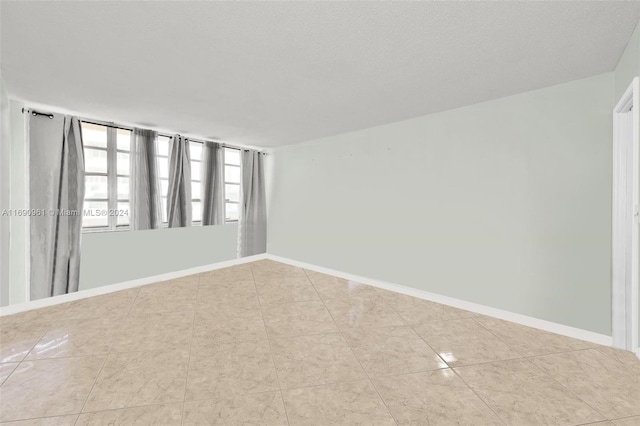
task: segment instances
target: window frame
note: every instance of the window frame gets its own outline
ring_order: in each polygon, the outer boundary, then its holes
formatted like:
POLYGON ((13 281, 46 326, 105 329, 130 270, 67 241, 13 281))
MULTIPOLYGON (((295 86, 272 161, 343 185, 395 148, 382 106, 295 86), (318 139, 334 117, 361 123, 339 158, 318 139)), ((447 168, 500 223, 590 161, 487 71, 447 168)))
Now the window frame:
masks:
MULTIPOLYGON (((83 176, 98 176, 107 178, 107 198, 90 198, 84 197, 82 202, 106 202, 107 206, 107 225, 99 226, 86 226, 82 223, 81 232, 86 233, 124 231, 131 229, 130 223, 126 224, 118 224, 118 215, 108 213, 118 210, 118 202, 127 202, 129 205, 129 216, 130 214, 130 199, 122 199, 118 198, 117 184, 118 177, 131 179, 130 174, 126 175, 118 174, 117 167, 117 156, 119 152, 131 155, 131 144, 128 151, 118 148, 117 143, 117 138, 118 130, 123 130, 132 133, 132 129, 112 125, 112 124, 80 119, 81 129, 84 123, 91 125, 104 127, 106 130, 106 147, 83 146, 83 155, 85 150, 96 150, 106 152, 107 156, 107 172, 85 172, 83 176)), ((85 209, 83 204, 83 219, 85 209)))

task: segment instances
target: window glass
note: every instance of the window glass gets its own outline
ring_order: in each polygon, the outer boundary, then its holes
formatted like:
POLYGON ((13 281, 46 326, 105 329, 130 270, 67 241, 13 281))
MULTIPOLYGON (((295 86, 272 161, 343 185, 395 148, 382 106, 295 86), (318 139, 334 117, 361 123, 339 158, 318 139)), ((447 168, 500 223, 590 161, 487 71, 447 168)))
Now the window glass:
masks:
POLYGON ((124 129, 117 129, 117 149, 120 150, 130 151, 131 147, 131 131, 124 129))
POLYGON ((85 172, 90 173, 107 173, 107 151, 88 148, 85 147, 84 151, 85 155, 85 172))
POLYGON ((116 217, 118 226, 127 225, 129 225, 129 218, 130 214, 129 207, 129 202, 118 202, 117 206, 117 215, 116 217))
POLYGON ((169 138, 165 136, 159 136, 157 139, 157 144, 158 152, 157 150, 158 155, 168 157, 169 153, 169 138))
POLYGON ((82 221, 83 227, 105 227, 109 225, 107 213, 108 207, 107 201, 102 202, 92 201, 85 201, 83 207, 83 219, 82 221))
POLYGON ((92 199, 108 199, 108 180, 107 176, 97 176, 85 175, 85 198, 92 199))
POLYGON ((239 183, 240 181, 240 168, 236 166, 225 166, 225 182, 228 183, 239 183))
POLYGON ((201 202, 195 200, 192 204, 192 221, 195 222, 200 222, 202 219, 202 210, 201 202))
POLYGON ((239 184, 225 184, 225 197, 226 201, 240 202, 239 201, 239 188, 240 188, 239 184))
POLYGON ((198 161, 192 161, 191 164, 191 179, 194 180, 200 180, 201 172, 201 163, 198 161))
POLYGON ((202 158, 202 143, 198 142, 190 142, 190 158, 193 160, 201 160, 202 158))
POLYGON ((166 180, 169 176, 169 167, 168 160, 169 159, 160 157, 158 160, 158 173, 160 178, 165 178, 166 180))
POLYGON ((130 155, 131 154, 118 152, 117 155, 117 174, 120 175, 129 175, 130 165, 130 155))
POLYGON ((127 177, 118 177, 117 180, 117 198, 123 200, 128 200, 129 198, 130 179, 127 177))
POLYGON ((107 127, 93 124, 86 123, 82 123, 82 135, 83 145, 86 147, 96 147, 107 148, 107 127))
POLYGON ((237 149, 225 148, 225 162, 226 164, 235 165, 240 165, 240 150, 237 149))
POLYGON ((236 203, 226 203, 225 207, 226 209, 226 221, 237 221, 238 219, 238 204, 236 203))
POLYGON ((191 195, 192 199, 200 199, 201 197, 201 184, 200 182, 192 181, 191 186, 191 195))

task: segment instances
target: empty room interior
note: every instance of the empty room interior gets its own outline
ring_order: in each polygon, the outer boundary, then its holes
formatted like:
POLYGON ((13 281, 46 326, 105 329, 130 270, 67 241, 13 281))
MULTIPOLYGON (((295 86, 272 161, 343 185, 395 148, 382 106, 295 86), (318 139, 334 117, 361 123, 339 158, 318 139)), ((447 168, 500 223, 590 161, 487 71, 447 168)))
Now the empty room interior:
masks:
POLYGON ((0 424, 17 426, 116 425, 565 425, 640 426, 639 214, 640 176, 640 1, 20 1, 0 0, 0 424))

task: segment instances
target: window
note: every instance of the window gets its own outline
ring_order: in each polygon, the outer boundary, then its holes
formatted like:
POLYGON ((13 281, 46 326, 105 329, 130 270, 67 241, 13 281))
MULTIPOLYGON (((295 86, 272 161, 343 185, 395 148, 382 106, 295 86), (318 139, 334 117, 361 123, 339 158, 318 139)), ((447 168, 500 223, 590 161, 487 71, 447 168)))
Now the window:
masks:
POLYGON ((126 129, 121 129, 85 122, 81 122, 82 127, 85 161, 85 192, 82 227, 87 230, 106 230, 129 229, 129 194, 131 131, 126 129))
POLYGON ((240 178, 241 174, 240 170, 240 149, 226 148, 224 150, 224 168, 225 218, 225 222, 237 222, 239 215, 240 187, 240 178))
MULTIPOLYGON (((85 160, 85 193, 82 225, 84 230, 91 231, 129 229, 129 220, 130 198, 129 192, 130 176, 130 162, 132 131, 88 122, 81 122, 83 136, 85 160)), ((240 150, 233 148, 223 148, 224 168, 225 223, 238 222, 240 194, 240 150)), ((191 159, 192 225, 202 224, 201 175, 203 156, 203 144, 199 141, 188 141, 191 159)), ((162 212, 162 221, 165 227, 168 223, 167 204, 169 184, 169 166, 170 136, 158 135, 157 142, 157 161, 161 190, 162 212)))
MULTIPOLYGON (((201 184, 201 167, 203 151, 201 142, 189 141, 189 148, 191 160, 191 181, 192 203, 192 225, 198 225, 202 223, 201 184)), ((167 209, 167 204, 169 184, 169 150, 171 138, 166 136, 158 136, 158 148, 157 153, 159 176, 161 185, 162 203, 162 220, 164 224, 168 224, 167 209)))

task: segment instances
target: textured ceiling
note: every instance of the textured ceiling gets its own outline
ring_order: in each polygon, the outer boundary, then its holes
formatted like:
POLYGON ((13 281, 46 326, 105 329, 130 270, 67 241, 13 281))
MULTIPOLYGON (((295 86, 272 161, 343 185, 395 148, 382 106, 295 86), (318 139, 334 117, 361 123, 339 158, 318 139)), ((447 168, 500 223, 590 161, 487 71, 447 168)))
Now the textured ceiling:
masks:
POLYGON ((55 106, 96 118, 161 128, 240 144, 265 147, 283 145, 423 115, 613 70, 640 16, 640 3, 611 1, 483 2, 38 2, 2 2, 0 6, 1 70, 11 97, 33 103, 55 106))

